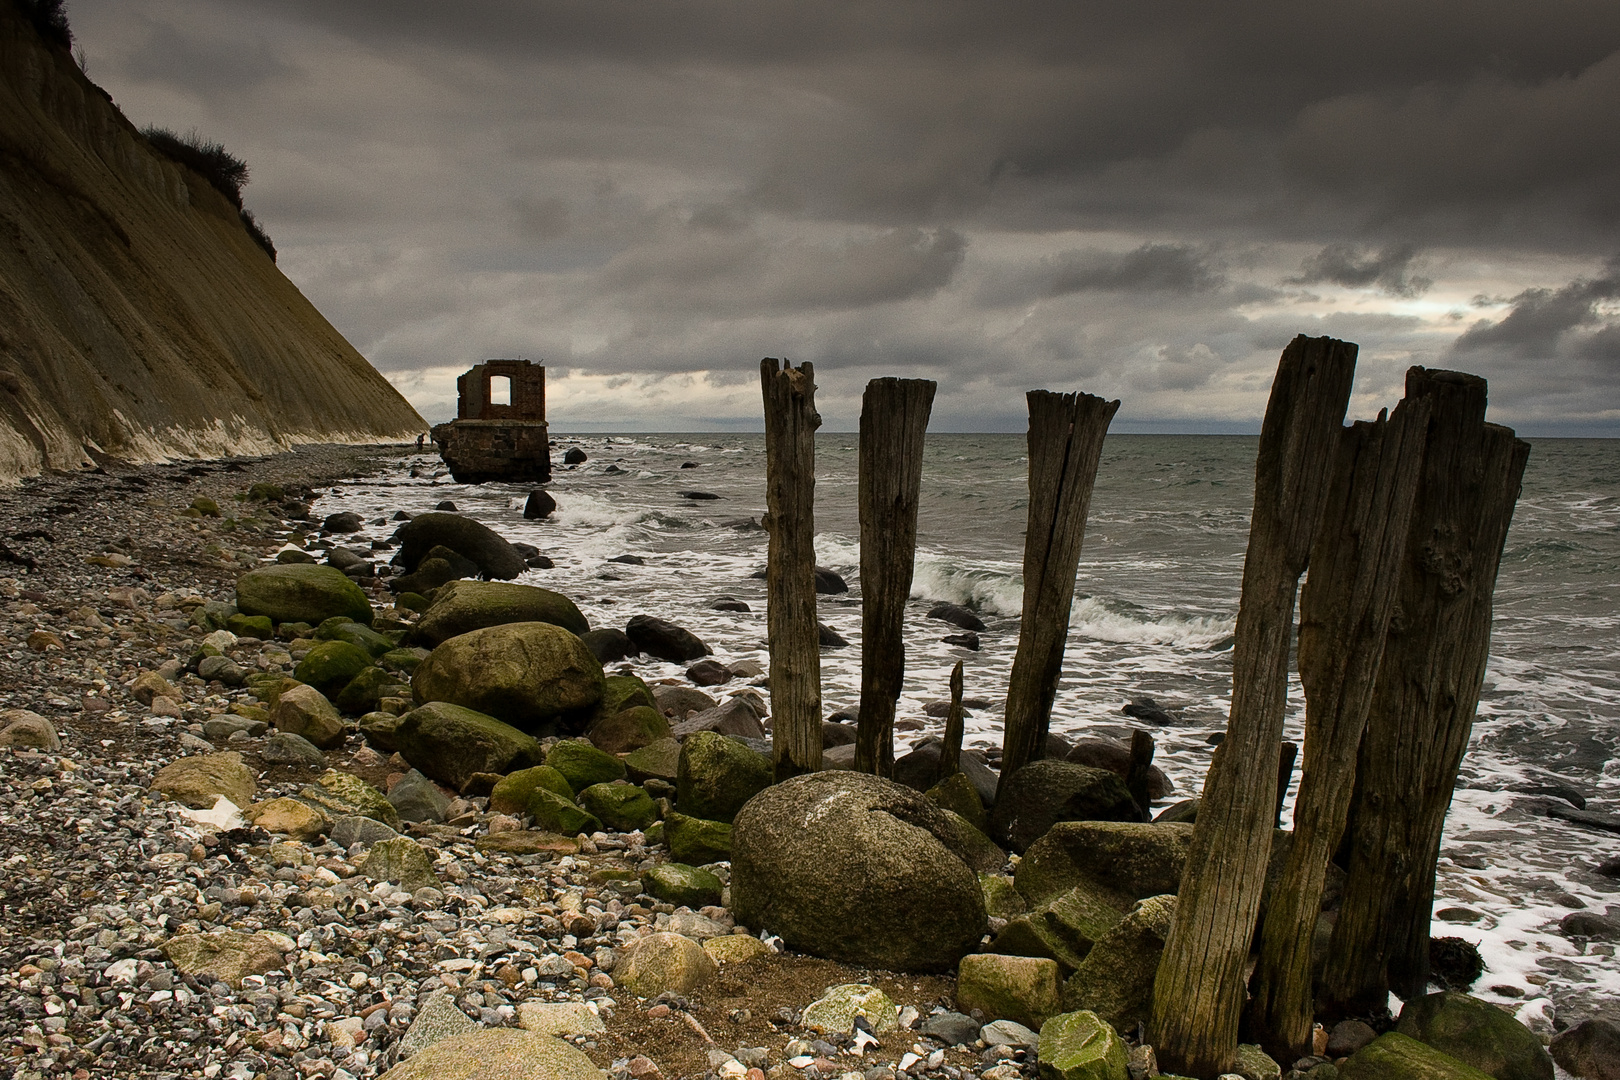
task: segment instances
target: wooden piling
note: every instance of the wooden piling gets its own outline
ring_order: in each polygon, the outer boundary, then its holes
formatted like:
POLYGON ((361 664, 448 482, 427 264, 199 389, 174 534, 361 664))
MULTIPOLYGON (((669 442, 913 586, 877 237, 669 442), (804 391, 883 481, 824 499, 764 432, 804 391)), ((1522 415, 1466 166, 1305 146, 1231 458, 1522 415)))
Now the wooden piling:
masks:
POLYGON ((1061 394, 1038 390, 1027 393, 1030 420, 1028 434, 1029 501, 1025 547, 1022 622, 1005 705, 1001 790, 1020 767, 1044 756, 1052 706, 1066 642, 1076 574, 1099 457, 1107 428, 1120 403, 1081 393, 1061 394))
POLYGON ((1141 815, 1142 821, 1152 821, 1151 798, 1149 789, 1152 763, 1155 753, 1155 741, 1149 732, 1139 728, 1133 729, 1126 778, 1126 786, 1141 815))
POLYGON ((1258 911, 1271 842, 1277 772, 1297 583, 1305 568, 1327 497, 1334 455, 1352 383, 1357 346, 1332 339, 1299 336, 1283 352, 1262 428, 1256 472, 1255 495, 1233 654, 1233 696, 1226 739, 1210 769, 1173 920, 1155 982, 1151 1038, 1161 1065, 1182 1075, 1209 1076, 1232 1071, 1243 991, 1242 978, 1258 911))
POLYGON ((766 441, 768 560, 767 569, 767 617, 772 705, 772 744, 776 780, 820 770, 822 749, 820 675, 813 544, 814 434, 821 422, 814 405, 813 367, 807 362, 797 368, 769 357, 761 361, 766 441))
POLYGON ((1276 1060, 1291 1061, 1312 1053, 1313 995, 1311 952, 1328 862, 1345 826, 1354 783, 1356 756, 1378 675, 1420 473, 1429 417, 1429 401, 1420 398, 1401 402, 1392 417, 1353 424, 1340 437, 1331 492, 1301 594, 1298 662, 1306 700, 1304 763, 1293 816, 1293 845, 1266 918, 1259 962, 1250 984, 1249 1029, 1276 1060))
POLYGON ((1478 702, 1488 651, 1494 586, 1529 447, 1506 428, 1484 422, 1487 383, 1474 375, 1413 367, 1407 374, 1407 399, 1428 398, 1431 408, 1419 487, 1401 561, 1396 604, 1358 756, 1356 788, 1346 837, 1349 861, 1345 896, 1331 941, 1320 1005, 1329 1017, 1382 1012, 1391 990, 1408 1000, 1427 991, 1429 927, 1441 831, 1478 702))
POLYGON ((1282 815, 1286 800, 1286 795, 1298 753, 1298 745, 1291 741, 1283 741, 1280 746, 1274 818, 1274 828, 1280 828, 1282 815))
POLYGON ((905 671, 903 620, 913 578, 918 505, 925 434, 936 386, 933 381, 880 378, 867 383, 860 422, 858 478, 862 615, 862 669, 855 769, 888 777, 893 775, 893 721, 905 671))
POLYGON ((964 713, 962 704, 963 690, 963 662, 958 660, 953 669, 949 682, 951 698, 945 726, 939 781, 943 781, 960 770, 960 758, 964 734, 964 713))

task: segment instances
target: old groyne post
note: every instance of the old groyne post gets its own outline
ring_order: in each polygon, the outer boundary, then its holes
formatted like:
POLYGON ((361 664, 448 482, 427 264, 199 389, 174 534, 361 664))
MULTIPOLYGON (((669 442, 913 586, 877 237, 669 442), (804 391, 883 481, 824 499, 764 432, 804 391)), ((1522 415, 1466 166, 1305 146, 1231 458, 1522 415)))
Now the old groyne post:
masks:
POLYGON ((788 362, 766 357, 761 363, 766 443, 768 559, 767 572, 767 614, 773 723, 772 739, 775 776, 778 781, 821 769, 822 744, 819 641, 814 570, 814 435, 821 421, 814 404, 813 366, 807 362, 796 368, 788 362))
POLYGON ((1429 400, 1419 398, 1402 401, 1391 416, 1346 427, 1339 438, 1327 508, 1312 550, 1308 575, 1300 596, 1298 664, 1306 699, 1304 762, 1293 817, 1293 844, 1266 918, 1259 962, 1250 984, 1248 1026, 1265 1049, 1279 1061, 1292 1061, 1310 1053, 1314 1010, 1311 953, 1328 863, 1345 825, 1354 784, 1356 757, 1380 666, 1416 492, 1429 420, 1429 400))
POLYGON ((1326 504, 1334 458, 1354 376, 1357 347, 1340 340, 1299 336, 1283 351, 1260 436, 1254 501, 1233 653, 1233 696, 1225 742, 1209 771, 1173 920, 1155 982, 1151 1038, 1162 1064, 1176 1072, 1206 1077, 1229 1071, 1235 1054, 1245 966, 1259 908, 1272 831, 1295 597, 1326 504))
POLYGON ((858 479, 862 613, 862 663, 856 762, 856 770, 890 777, 893 772, 893 720, 905 673, 903 622, 913 576, 924 438, 937 384, 928 380, 878 378, 866 384, 860 421, 858 479))
POLYGON ((1530 449, 1510 429, 1485 422, 1487 382, 1471 374, 1414 367, 1407 374, 1406 397, 1430 405, 1421 473, 1396 584, 1396 616, 1389 625, 1357 762, 1357 787, 1346 832, 1349 862, 1345 896, 1331 941, 1321 1002, 1330 1016, 1382 1011, 1391 990, 1407 999, 1426 991, 1430 924, 1440 834, 1478 703, 1489 646, 1493 593, 1503 547, 1530 449))
POLYGON ((1001 787, 1024 765, 1043 756, 1058 676, 1061 668, 1080 553, 1098 463, 1107 428, 1120 403, 1081 393, 1062 394, 1038 390, 1027 393, 1029 413, 1028 445, 1029 501, 1023 573, 1024 585, 1021 628, 1006 699, 1001 787))

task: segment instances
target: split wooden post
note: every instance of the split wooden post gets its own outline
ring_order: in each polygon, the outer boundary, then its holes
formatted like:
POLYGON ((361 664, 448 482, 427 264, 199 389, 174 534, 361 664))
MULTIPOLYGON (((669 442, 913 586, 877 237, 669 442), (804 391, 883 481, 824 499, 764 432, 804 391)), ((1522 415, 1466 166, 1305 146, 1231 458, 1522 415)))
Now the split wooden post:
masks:
POLYGON ((767 570, 767 616, 773 725, 772 742, 776 780, 820 770, 822 748, 819 649, 813 551, 814 434, 821 421, 814 405, 813 366, 806 362, 796 369, 790 363, 766 357, 761 363, 766 442, 768 559, 767 570))
POLYGON ((939 777, 940 782, 960 771, 960 759, 964 734, 964 713, 962 704, 963 690, 963 662, 958 660, 953 669, 949 682, 951 698, 945 728, 939 777))
POLYGON ((1143 821, 1152 821, 1150 788, 1151 767, 1155 754, 1155 742, 1152 735, 1143 729, 1133 729, 1126 778, 1126 787, 1141 814, 1143 821))
POLYGON ((1024 585, 1021 628, 1005 705, 1001 791, 1021 766, 1044 757, 1051 710, 1064 652, 1078 564, 1099 457, 1109 424, 1120 403, 1083 393, 1061 394, 1038 390, 1026 394, 1030 417, 1028 436, 1029 501, 1023 573, 1024 585))
POLYGON ((1292 778, 1292 773, 1298 754, 1298 745, 1291 741, 1283 741, 1280 746, 1273 828, 1280 828, 1282 813, 1285 804, 1287 789, 1292 778))
POLYGON ((1354 786, 1356 757, 1381 662, 1421 467, 1430 403, 1421 398, 1402 402, 1391 418, 1353 424, 1341 434, 1327 509, 1312 552, 1309 574, 1301 592, 1298 661, 1306 702, 1304 761, 1293 817, 1293 843, 1265 922, 1260 959, 1250 984, 1249 1025, 1265 1049, 1279 1060, 1291 1061, 1312 1053, 1314 1006, 1311 953, 1328 862, 1343 831, 1354 786))
POLYGON ((1226 737, 1208 775, 1173 919, 1155 982, 1151 1039, 1162 1065, 1177 1073, 1204 1077, 1232 1071, 1243 991, 1242 979, 1257 916, 1270 849, 1295 597, 1325 505, 1335 451, 1353 379, 1357 347, 1349 343, 1300 335, 1283 352, 1260 435, 1254 504, 1233 653, 1233 695, 1226 737))
POLYGON ((1407 373, 1407 399, 1427 398, 1432 403, 1421 479, 1401 561, 1396 604, 1358 756, 1357 786, 1346 836, 1349 858, 1345 897, 1331 942, 1321 1001, 1329 1016, 1383 1012, 1390 990, 1407 999, 1426 992, 1435 869, 1443 823, 1476 710, 1489 649, 1493 592, 1501 555, 1530 448, 1509 429, 1484 422, 1487 382, 1469 374, 1413 367, 1407 373))
POLYGON ((880 378, 866 384, 860 424, 858 475, 862 612, 862 669, 855 769, 888 777, 893 775, 893 720, 905 673, 903 620, 913 578, 918 508, 925 433, 937 384, 932 381, 880 378))

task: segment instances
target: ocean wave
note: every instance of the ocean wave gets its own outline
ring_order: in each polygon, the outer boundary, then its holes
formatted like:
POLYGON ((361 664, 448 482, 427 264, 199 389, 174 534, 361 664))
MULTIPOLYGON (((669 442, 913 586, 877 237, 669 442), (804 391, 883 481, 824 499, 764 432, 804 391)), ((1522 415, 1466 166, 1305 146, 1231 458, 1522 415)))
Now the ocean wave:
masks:
POLYGON ((1023 589, 1022 573, 994 565, 964 566, 959 558, 918 552, 915 563, 911 591, 912 598, 958 604, 986 614, 1014 616, 1021 614, 1023 589))
POLYGON ((1119 643, 1155 644, 1191 649, 1208 649, 1221 644, 1234 633, 1235 620, 1216 616, 1188 616, 1173 613, 1155 617, 1143 617, 1133 612, 1128 605, 1093 596, 1077 598, 1071 610, 1071 632, 1093 639, 1119 643))

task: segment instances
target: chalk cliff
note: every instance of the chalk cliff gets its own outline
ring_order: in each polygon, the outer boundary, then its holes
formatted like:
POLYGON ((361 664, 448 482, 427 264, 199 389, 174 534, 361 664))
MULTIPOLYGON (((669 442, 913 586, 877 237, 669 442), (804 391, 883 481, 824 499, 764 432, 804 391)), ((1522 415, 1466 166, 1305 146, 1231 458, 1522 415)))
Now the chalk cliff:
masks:
POLYGON ((105 94, 87 79, 64 48, 46 43, 10 0, 0 0, 0 483, 47 469, 87 468, 100 455, 130 462, 272 452, 303 442, 371 442, 412 437, 427 426, 402 396, 328 323, 248 234, 236 209, 203 178, 154 151, 105 94))

